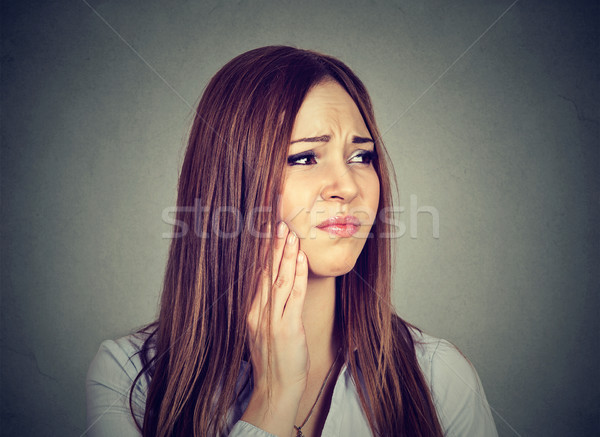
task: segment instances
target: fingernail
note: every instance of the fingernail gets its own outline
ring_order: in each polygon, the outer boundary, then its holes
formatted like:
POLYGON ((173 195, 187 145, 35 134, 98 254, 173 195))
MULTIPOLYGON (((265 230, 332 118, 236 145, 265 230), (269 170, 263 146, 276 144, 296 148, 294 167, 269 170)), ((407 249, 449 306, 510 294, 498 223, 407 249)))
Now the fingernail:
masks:
POLYGON ((285 222, 280 222, 277 229, 277 235, 279 238, 283 238, 285 234, 286 226, 285 222))
POLYGON ((301 250, 298 254, 298 262, 302 263, 303 261, 304 263, 305 257, 305 256, 303 252, 301 250))
POLYGON ((288 237, 288 244, 294 244, 296 240, 296 234, 292 231, 288 237))

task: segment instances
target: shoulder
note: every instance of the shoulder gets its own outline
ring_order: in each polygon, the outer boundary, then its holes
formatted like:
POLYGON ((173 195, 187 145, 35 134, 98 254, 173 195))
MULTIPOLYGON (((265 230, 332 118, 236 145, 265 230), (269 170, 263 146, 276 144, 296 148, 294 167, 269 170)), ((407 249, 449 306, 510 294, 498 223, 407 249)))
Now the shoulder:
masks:
POLYGON ((142 368, 141 355, 140 357, 141 348, 148 335, 146 334, 130 334, 114 340, 110 339, 102 341, 89 369, 88 374, 100 376, 112 376, 113 372, 127 375, 135 377, 142 368))
POLYGON ((472 363, 451 343, 443 339, 436 338, 410 327, 415 345, 415 352, 422 372, 429 386, 436 409, 446 436, 498 436, 481 381, 472 363))
MULTIPOLYGON (((86 386, 100 385, 119 393, 124 396, 128 396, 134 381, 143 368, 140 351, 149 334, 131 334, 114 340, 110 339, 102 341, 96 354, 89 366, 86 378, 86 386)), ((133 401, 143 407, 148 387, 148 380, 144 376, 137 380, 133 401)))
MULTIPOLYGON (((140 437, 138 425, 143 422, 148 386, 148 380, 144 375, 138 379, 132 391, 133 383, 142 369, 142 361, 139 353, 148 334, 132 334, 113 340, 102 341, 96 354, 89 366, 86 379, 87 423, 86 435, 92 437, 102 437, 118 435, 124 437, 140 437), (129 402, 131 392, 131 409, 129 402)), ((154 349, 149 353, 152 357, 154 349)))

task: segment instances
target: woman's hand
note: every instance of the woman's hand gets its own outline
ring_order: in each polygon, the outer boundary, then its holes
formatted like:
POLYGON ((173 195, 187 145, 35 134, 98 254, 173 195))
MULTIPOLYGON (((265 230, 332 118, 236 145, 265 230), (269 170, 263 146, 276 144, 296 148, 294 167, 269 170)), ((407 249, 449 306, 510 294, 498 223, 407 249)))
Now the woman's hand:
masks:
POLYGON ((295 233, 290 232, 286 224, 281 222, 277 230, 272 261, 273 265, 273 275, 269 275, 268 266, 263 264, 260 285, 253 300, 247 321, 254 381, 254 390, 248 408, 241 419, 274 434, 286 436, 291 435, 300 399, 306 387, 307 376, 310 365, 305 333, 302 320, 302 313, 307 285, 308 267, 305 254, 299 250, 299 241, 295 233), (270 283, 272 287, 271 348, 272 355, 270 379, 271 385, 267 387, 268 296, 270 283), (267 394, 270 388, 272 400, 268 403, 267 394))

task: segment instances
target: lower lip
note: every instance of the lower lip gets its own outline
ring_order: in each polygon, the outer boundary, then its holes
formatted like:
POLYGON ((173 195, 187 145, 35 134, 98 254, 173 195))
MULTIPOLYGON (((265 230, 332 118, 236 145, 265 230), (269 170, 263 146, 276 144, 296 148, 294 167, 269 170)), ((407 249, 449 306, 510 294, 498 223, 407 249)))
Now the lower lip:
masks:
POLYGON ((332 225, 324 227, 317 228, 329 233, 330 234, 335 235, 341 237, 350 237, 355 234, 359 230, 359 226, 352 224, 346 224, 342 225, 332 225))

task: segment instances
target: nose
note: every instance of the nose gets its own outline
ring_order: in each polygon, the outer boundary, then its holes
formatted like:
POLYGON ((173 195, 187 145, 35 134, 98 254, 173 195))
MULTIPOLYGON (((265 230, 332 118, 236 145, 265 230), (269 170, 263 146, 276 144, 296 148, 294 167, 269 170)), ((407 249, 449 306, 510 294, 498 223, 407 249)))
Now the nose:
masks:
POLYGON ((337 200, 344 203, 349 203, 358 195, 359 187, 356 182, 355 177, 352 171, 346 164, 342 165, 331 165, 328 169, 324 170, 326 174, 323 180, 323 187, 321 191, 321 197, 325 200, 337 200))

